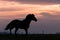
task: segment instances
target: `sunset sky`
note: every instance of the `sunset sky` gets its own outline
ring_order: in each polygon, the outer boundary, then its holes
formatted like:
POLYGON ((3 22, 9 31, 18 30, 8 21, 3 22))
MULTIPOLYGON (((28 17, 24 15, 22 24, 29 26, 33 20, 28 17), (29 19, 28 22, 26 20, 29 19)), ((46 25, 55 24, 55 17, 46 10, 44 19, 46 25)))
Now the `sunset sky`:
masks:
MULTIPOLYGON (((32 28, 32 27, 30 29, 34 29, 30 31, 35 32, 35 33, 41 33, 43 29, 45 31, 45 33, 56 33, 56 32, 60 32, 60 29, 59 29, 60 27, 59 26, 60 26, 60 0, 0 0, 0 18, 1 20, 0 20, 0 26, 2 26, 5 25, 6 22, 6 26, 9 22, 7 22, 8 19, 19 19, 19 18, 25 18, 25 17, 27 14, 30 14, 30 13, 35 14, 36 18, 38 19, 38 22, 37 23, 33 22, 31 23, 32 26, 35 26, 35 28, 32 28), (36 28, 38 28, 36 29, 36 28), (3 24, 4 23, 4 24, 3 24), (34 24, 33 23, 34 23, 34 24), (2 25, 1 25, 2 24, 2 25), (45 26, 45 27, 44 26, 45 26), (40 28, 40 29, 39 28, 40 28), (39 30, 38 30, 39 29, 39 30), (37 31, 37 32, 36 31, 37 31)), ((2 28, 2 27, 1 28, 2 28)))

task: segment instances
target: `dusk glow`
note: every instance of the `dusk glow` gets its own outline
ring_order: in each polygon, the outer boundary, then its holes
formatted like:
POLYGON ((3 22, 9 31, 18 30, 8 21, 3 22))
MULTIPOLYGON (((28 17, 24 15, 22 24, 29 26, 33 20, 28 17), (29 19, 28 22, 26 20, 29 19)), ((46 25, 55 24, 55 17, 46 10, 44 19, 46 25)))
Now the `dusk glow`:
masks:
MULTIPOLYGON (((60 13, 60 5, 59 4, 55 5, 56 4, 52 5, 54 4, 49 5, 39 4, 24 4, 12 1, 11 2, 7 1, 0 1, 0 15, 1 17, 6 16, 10 16, 15 15, 15 16, 19 15, 23 15, 31 13, 36 14, 40 15, 39 14, 42 12, 48 12, 53 14, 57 14, 60 13)), ((36 16, 37 16, 37 15, 36 15, 36 16)))
MULTIPOLYGON (((59 24, 60 23, 60 1, 57 1, 57 0, 54 1, 54 0, 53 1, 52 0, 51 1, 50 0, 47 0, 45 1, 44 0, 42 1, 42 0, 35 0, 35 1, 34 0, 30 0, 28 1, 28 0, 0 0, 0 19, 5 19, 6 20, 6 19, 11 19, 12 20, 12 19, 19 19, 22 18, 22 19, 25 18, 27 14, 30 14, 31 13, 31 14, 35 14, 36 17, 37 17, 38 21, 36 24, 33 24, 34 22, 33 21, 31 25, 33 26, 36 25, 35 28, 32 29, 35 29, 33 31, 35 32, 35 31, 34 31, 36 28, 39 29, 40 28, 40 32, 38 31, 36 33, 38 32, 38 33, 41 33, 42 32, 42 30, 45 30, 45 33, 47 32, 47 33, 56 33, 56 32, 60 32, 60 31, 59 31, 60 29, 59 28, 60 28, 59 26, 60 26, 59 24), (53 25, 59 25, 58 27, 55 26, 55 29, 51 28, 54 27, 53 25), (47 29, 44 29, 47 26, 47 29), (57 22, 54 24, 55 21, 57 22), (37 25, 39 28, 36 27, 37 25), (43 26, 45 26, 44 28, 43 26), (36 2, 36 1, 38 1, 36 2), (51 24, 51 23, 53 23, 51 24), (50 27, 50 26, 52 26, 50 27), (56 28, 58 28, 56 29, 56 28), (48 30, 46 31, 46 30, 48 30), (59 22, 59 23, 58 23, 59 22), (39 25, 40 24, 40 25, 39 25), (39 25, 39 26, 38 25, 39 25), (42 25, 43 25, 43 26, 42 25), (42 26, 42 27, 41 27, 42 26), (49 27, 48 26, 49 26, 49 27), (51 29, 51 30, 50 29, 51 29), (58 30, 59 29, 59 30, 58 30), (53 31, 52 31, 53 30, 53 31), (57 30, 57 31, 56 31, 57 30)), ((6 25, 5 25, 6 26, 6 25)))

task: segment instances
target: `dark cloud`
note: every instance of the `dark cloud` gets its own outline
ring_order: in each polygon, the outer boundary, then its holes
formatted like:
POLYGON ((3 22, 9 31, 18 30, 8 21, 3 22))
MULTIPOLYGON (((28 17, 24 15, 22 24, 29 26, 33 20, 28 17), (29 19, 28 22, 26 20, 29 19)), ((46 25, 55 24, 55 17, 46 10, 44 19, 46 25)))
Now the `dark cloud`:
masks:
POLYGON ((60 4, 60 0, 5 0, 8 1, 14 1, 23 3, 30 4, 60 4))

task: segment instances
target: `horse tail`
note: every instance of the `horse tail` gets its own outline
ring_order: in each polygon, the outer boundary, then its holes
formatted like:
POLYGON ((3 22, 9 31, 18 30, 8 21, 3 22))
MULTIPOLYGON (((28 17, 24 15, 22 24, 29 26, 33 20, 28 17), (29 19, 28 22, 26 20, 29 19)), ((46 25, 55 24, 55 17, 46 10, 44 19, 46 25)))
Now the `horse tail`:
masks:
POLYGON ((9 23, 5 29, 6 30, 10 29, 10 25, 9 23))
POLYGON ((8 26, 4 29, 7 30, 9 29, 8 26))
POLYGON ((6 30, 8 30, 7 26, 5 29, 6 30))

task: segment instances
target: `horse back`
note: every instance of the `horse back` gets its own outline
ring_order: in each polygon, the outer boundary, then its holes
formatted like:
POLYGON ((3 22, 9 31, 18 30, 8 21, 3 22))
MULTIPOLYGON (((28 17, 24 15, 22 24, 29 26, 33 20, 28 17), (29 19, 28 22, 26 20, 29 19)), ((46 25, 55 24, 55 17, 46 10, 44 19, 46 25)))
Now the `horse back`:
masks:
POLYGON ((5 30, 12 29, 16 27, 17 27, 17 25, 21 24, 21 21, 17 20, 14 20, 10 22, 5 29, 5 30))

